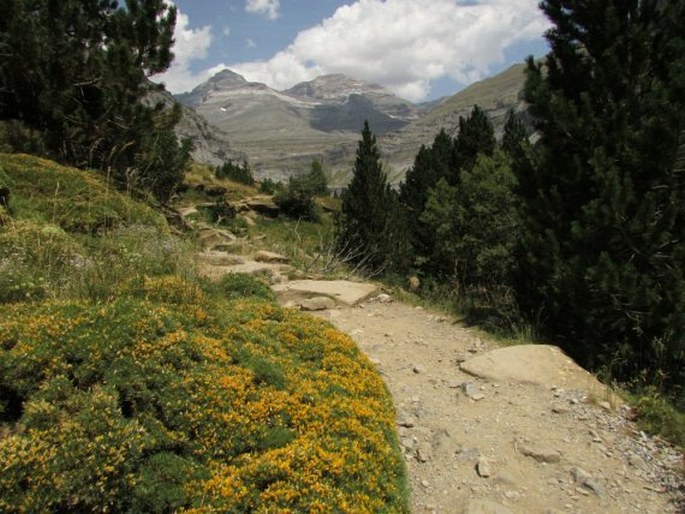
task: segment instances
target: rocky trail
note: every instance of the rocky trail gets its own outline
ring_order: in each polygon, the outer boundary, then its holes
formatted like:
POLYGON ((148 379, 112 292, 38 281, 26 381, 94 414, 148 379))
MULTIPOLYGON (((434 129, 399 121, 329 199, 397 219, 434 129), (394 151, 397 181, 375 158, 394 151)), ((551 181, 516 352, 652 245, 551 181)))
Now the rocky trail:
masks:
POLYGON ((685 513, 682 455, 664 442, 641 432, 631 420, 631 410, 606 388, 555 348, 548 346, 521 346, 501 348, 477 331, 444 316, 394 300, 370 283, 313 280, 299 276, 283 256, 260 250, 249 256, 228 254, 225 249, 236 243, 235 236, 207 231, 200 233, 207 249, 199 257, 202 272, 213 278, 229 272, 261 273, 271 277, 272 286, 284 306, 308 310, 350 335, 378 368, 396 404, 398 432, 410 476, 412 513, 484 514, 535 513, 685 513))

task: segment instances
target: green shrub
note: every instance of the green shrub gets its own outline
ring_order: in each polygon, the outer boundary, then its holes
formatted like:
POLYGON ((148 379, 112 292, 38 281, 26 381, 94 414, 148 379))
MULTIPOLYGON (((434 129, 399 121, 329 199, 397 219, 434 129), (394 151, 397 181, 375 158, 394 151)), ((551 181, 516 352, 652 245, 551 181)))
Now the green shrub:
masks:
POLYGON ((247 161, 244 161, 242 165, 234 163, 231 159, 229 161, 220 166, 215 169, 215 175, 217 179, 226 179, 251 186, 255 183, 254 177, 251 169, 247 161))
POLYGON ((638 423, 644 431, 653 434, 657 434, 677 445, 681 448, 685 448, 685 412, 680 410, 665 398, 659 394, 652 388, 636 398, 634 402, 638 417, 638 423))
POLYGON ((275 295, 269 286, 247 274, 239 273, 230 273, 223 276, 218 281, 205 281, 200 285, 206 293, 215 297, 231 300, 252 298, 270 301, 275 301, 275 295))
POLYGON ((282 188, 280 183, 276 182, 269 178, 264 178, 266 179, 262 180, 259 186, 259 191, 262 193, 269 194, 273 195, 282 188))
POLYGON ((0 229, 0 302, 10 302, 41 299, 49 296, 56 297, 80 271, 85 262, 85 249, 71 236, 58 227, 51 225, 38 225, 29 221, 16 221, 0 229))
POLYGON ((319 221, 321 215, 320 210, 314 199, 315 192, 312 188, 305 176, 300 177, 291 177, 287 185, 275 195, 274 200, 282 212, 289 217, 295 219, 301 219, 314 222, 319 221))
POLYGON ((197 291, 188 298, 180 298, 182 282, 154 280, 143 286, 148 299, 132 298, 97 304, 61 303, 4 306, 0 311, 0 397, 3 403, 0 419, 0 512, 222 512, 313 511, 408 512, 404 463, 394 433, 395 415, 390 397, 373 365, 361 354, 352 340, 319 320, 263 302, 211 302, 211 309, 191 304, 197 291), (177 293, 171 298, 179 303, 158 303, 164 298, 167 285, 177 293))

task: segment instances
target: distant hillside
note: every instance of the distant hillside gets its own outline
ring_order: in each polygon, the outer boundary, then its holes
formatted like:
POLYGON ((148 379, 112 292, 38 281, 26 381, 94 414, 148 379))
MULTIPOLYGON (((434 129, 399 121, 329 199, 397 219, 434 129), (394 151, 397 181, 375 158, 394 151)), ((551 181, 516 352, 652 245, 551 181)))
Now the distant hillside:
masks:
POLYGON ((474 105, 478 105, 485 110, 493 123, 496 134, 499 138, 503 127, 507 111, 512 108, 518 112, 525 111, 525 104, 521 98, 525 82, 525 64, 516 64, 499 74, 475 83, 452 96, 445 99, 430 109, 418 119, 399 130, 379 137, 379 143, 388 162, 400 177, 412 165, 414 157, 422 144, 430 144, 440 129, 444 128, 449 132, 454 132, 458 125, 459 116, 468 116, 474 105))

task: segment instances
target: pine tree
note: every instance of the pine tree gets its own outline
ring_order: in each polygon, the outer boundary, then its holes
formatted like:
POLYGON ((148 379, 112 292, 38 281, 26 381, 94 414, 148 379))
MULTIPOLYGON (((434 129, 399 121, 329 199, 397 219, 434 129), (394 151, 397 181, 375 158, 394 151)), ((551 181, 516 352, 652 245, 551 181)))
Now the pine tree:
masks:
POLYGON ((521 152, 523 152, 521 145, 526 145, 528 141, 526 129, 522 121, 517 116, 513 109, 510 109, 507 113, 503 130, 503 135, 501 145, 502 150, 513 159, 520 157, 521 152))
POLYGON ((570 0, 546 0, 540 6, 554 24, 546 35, 552 49, 543 66, 529 58, 525 94, 541 138, 535 154, 529 154, 516 165, 523 203, 520 210, 524 223, 517 290, 519 302, 531 317, 541 320, 546 333, 562 343, 573 356, 590 366, 610 365, 620 378, 633 378, 642 372, 653 378, 662 373, 666 382, 682 382, 685 359, 685 278, 685 181, 676 164, 677 150, 683 142, 682 128, 685 124, 685 42, 681 24, 685 17, 685 1, 610 0, 605 2, 581 2, 570 0))
POLYGON ((435 138, 431 147, 422 146, 415 158, 413 166, 407 172, 405 180, 400 186, 399 200, 406 222, 405 238, 409 235, 410 250, 413 254, 409 260, 420 264, 425 261, 427 256, 431 254, 434 242, 431 236, 431 232, 420 219, 425 207, 431 189, 435 187, 441 178, 446 178, 453 174, 454 141, 443 128, 435 138))
POLYGON ((307 184, 313 195, 328 195, 328 180, 324 171, 323 166, 320 160, 316 159, 312 161, 309 172, 305 175, 307 184))
POLYGON ((452 176, 450 182, 454 185, 459 184, 459 174, 463 170, 469 171, 475 164, 478 154, 492 156, 494 152, 496 144, 494 129, 491 122, 484 111, 476 104, 467 118, 460 116, 459 123, 459 131, 454 149, 455 154, 453 160, 458 171, 458 174, 452 176))
POLYGON ((386 175, 383 170, 375 136, 371 131, 367 120, 365 121, 362 133, 362 138, 358 146, 352 180, 343 194, 341 211, 337 223, 337 244, 339 251, 347 253, 354 261, 363 262, 373 271, 378 271, 384 268, 388 259, 388 252, 391 245, 388 227, 391 221, 388 212, 391 192, 386 175))
POLYGON ((136 184, 125 184, 134 187, 167 181, 177 170, 165 177, 151 177, 145 173, 162 172, 182 161, 171 157, 163 167, 156 164, 167 159, 165 154, 153 155, 162 132, 167 141, 181 112, 165 113, 162 104, 148 105, 142 101, 155 88, 146 77, 165 70, 171 62, 176 9, 160 0, 127 0, 124 8, 110 0, 9 0, 4 3, 0 26, 0 119, 7 123, 20 122, 29 132, 40 134, 46 155, 72 165, 102 169, 122 183, 127 183, 134 176, 141 180, 136 184), (145 156, 151 156, 155 162, 140 162, 145 156))

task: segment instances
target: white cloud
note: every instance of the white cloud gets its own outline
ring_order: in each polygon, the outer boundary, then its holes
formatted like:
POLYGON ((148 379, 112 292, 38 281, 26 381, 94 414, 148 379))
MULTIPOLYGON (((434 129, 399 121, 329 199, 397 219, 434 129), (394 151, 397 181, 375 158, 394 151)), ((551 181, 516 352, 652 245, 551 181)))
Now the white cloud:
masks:
MULTIPOLYGON (((537 5, 537 0, 474 0, 467 2, 450 0, 396 0, 358 0, 351 4, 340 7, 333 15, 316 26, 299 33, 292 45, 265 61, 235 64, 230 67, 250 80, 263 82, 277 89, 284 89, 299 81, 311 79, 322 73, 344 73, 386 86, 401 96, 415 101, 423 99, 429 94, 431 81, 448 76, 460 83, 467 84, 487 76, 489 69, 505 61, 505 50, 513 45, 538 39, 549 25, 537 5)), ((262 0, 248 0, 247 8, 271 14, 270 7, 278 8, 278 1, 262 0)))
POLYGON ((280 15, 280 0, 247 0, 246 2, 245 9, 247 12, 266 15, 268 19, 273 20, 277 19, 280 15))
POLYGON ((197 29, 189 28, 189 17, 179 11, 177 17, 174 35, 175 43, 172 50, 175 56, 173 63, 167 71, 152 77, 153 82, 164 82, 167 90, 173 93, 181 93, 191 89, 200 82, 209 77, 204 73, 194 74, 190 69, 190 61, 205 59, 212 40, 211 27, 207 26, 197 29))
POLYGON ((247 38, 245 42, 246 47, 249 48, 255 48, 257 47, 257 43, 251 38, 247 38))

